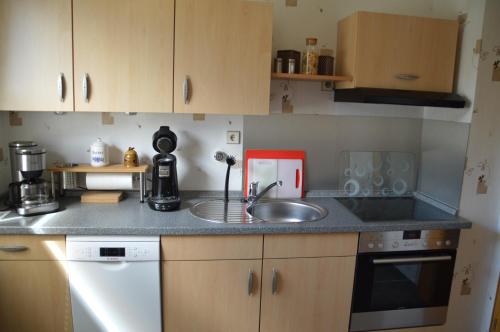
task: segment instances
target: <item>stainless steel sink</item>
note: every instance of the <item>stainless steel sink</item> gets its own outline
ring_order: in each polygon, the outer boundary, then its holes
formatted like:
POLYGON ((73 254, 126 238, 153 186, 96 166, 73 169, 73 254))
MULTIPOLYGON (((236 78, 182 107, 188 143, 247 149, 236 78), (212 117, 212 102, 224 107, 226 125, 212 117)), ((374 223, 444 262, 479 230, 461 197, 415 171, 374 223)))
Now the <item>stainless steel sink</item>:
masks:
POLYGON ((310 222, 317 221, 323 218, 328 214, 327 210, 317 205, 305 202, 284 200, 266 201, 259 202, 250 207, 245 203, 238 201, 232 201, 225 203, 221 200, 208 200, 199 203, 190 208, 190 212, 197 217, 207 221, 219 223, 291 223, 310 222))
POLYGON ((269 201, 267 202, 258 203, 248 208, 247 209, 247 213, 256 218, 265 222, 286 223, 311 222, 321 220, 328 214, 327 210, 317 205, 305 202, 291 201, 269 201))

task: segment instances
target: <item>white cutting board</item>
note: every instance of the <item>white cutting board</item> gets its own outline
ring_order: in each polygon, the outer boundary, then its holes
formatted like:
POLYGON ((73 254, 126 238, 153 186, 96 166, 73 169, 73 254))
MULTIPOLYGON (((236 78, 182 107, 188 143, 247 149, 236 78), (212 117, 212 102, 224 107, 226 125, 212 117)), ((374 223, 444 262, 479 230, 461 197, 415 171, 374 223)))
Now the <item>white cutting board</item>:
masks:
POLYGON ((272 183, 281 180, 284 184, 280 187, 274 187, 267 193, 265 197, 270 198, 299 198, 302 196, 303 178, 303 162, 299 159, 248 159, 248 169, 247 188, 249 188, 251 182, 259 182, 258 189, 258 193, 272 183))

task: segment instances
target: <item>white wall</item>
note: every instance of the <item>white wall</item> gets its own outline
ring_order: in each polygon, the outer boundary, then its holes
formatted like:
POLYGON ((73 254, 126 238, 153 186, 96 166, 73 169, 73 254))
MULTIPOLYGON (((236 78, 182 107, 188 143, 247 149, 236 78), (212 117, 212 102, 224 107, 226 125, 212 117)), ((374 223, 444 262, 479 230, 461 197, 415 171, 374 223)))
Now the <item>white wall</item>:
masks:
POLYGON ((461 240, 461 251, 457 260, 456 277, 452 298, 453 304, 449 313, 447 331, 487 331, 490 322, 496 288, 500 271, 500 124, 500 82, 492 82, 493 61, 500 60, 500 54, 496 53, 494 49, 500 49, 500 0, 487 0, 484 18, 483 41, 483 48, 485 53, 479 67, 475 105, 477 112, 473 117, 470 136, 468 156, 468 167, 464 180, 460 213, 464 217, 473 221, 473 227, 471 231, 464 231, 461 240), (459 296, 459 290, 463 279, 468 277, 471 281, 472 293, 468 296, 459 296), (487 176, 488 194, 477 194, 477 182, 480 175, 487 176), (480 164, 487 160, 488 167, 482 168, 480 164), (470 267, 471 274, 466 275, 465 271, 470 267))
MULTIPOLYGON (((101 113, 69 113, 62 115, 56 115, 52 113, 28 112, 21 112, 20 115, 23 119, 23 125, 18 127, 7 127, 6 133, 9 140, 34 140, 48 149, 48 164, 57 161, 83 163, 89 163, 89 146, 99 137, 112 146, 111 153, 111 162, 117 163, 121 161, 123 152, 130 146, 135 147, 141 160, 150 161, 155 152, 151 145, 153 133, 162 125, 169 125, 178 137, 178 148, 174 153, 178 158, 178 171, 179 183, 181 190, 223 190, 225 177, 226 167, 213 159, 214 152, 220 149, 234 155, 240 161, 242 156, 242 145, 226 144, 226 130, 232 130, 243 131, 243 122, 241 116, 206 116, 205 121, 193 121, 192 115, 166 114, 141 114, 130 116, 120 113, 114 114, 114 125, 101 125, 101 113)), ((230 190, 241 190, 241 166, 239 165, 233 169, 230 185, 230 190)), ((1 142, 6 142, 4 137, 1 142)))

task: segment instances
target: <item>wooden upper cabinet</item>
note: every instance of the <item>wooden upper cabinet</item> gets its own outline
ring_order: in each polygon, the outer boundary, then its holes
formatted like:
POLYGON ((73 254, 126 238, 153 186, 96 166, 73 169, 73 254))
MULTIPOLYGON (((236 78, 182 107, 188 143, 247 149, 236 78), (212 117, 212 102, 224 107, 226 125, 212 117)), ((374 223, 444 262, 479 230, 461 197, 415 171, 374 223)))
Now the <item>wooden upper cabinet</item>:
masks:
POLYGON ((230 114, 268 114, 269 110, 272 39, 272 5, 266 2, 235 0, 181 0, 176 2, 175 18, 174 112, 183 113, 230 114))
POLYGON ((120 112, 172 112, 173 46, 174 16, 174 0, 73 0, 74 28, 75 109, 75 111, 120 112), (86 80, 87 92, 84 91, 86 80))
POLYGON ((358 12, 338 22, 338 26, 336 75, 351 75, 354 81, 337 83, 337 88, 350 88, 359 87, 444 92, 451 92, 453 87, 454 72, 459 26, 459 21, 366 12, 358 12))
POLYGON ((25 111, 73 111, 72 59, 71 0, 0 0, 0 110, 25 111))

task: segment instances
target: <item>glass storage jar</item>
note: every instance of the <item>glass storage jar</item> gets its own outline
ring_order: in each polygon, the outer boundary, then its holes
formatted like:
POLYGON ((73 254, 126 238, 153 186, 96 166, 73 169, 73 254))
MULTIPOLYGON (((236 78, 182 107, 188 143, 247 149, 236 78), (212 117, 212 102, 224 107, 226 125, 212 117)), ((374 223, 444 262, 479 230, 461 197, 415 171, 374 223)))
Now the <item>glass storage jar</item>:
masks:
POLYGON ((306 47, 305 52, 303 58, 303 73, 305 74, 316 75, 318 68, 318 53, 317 38, 306 38, 306 47))

